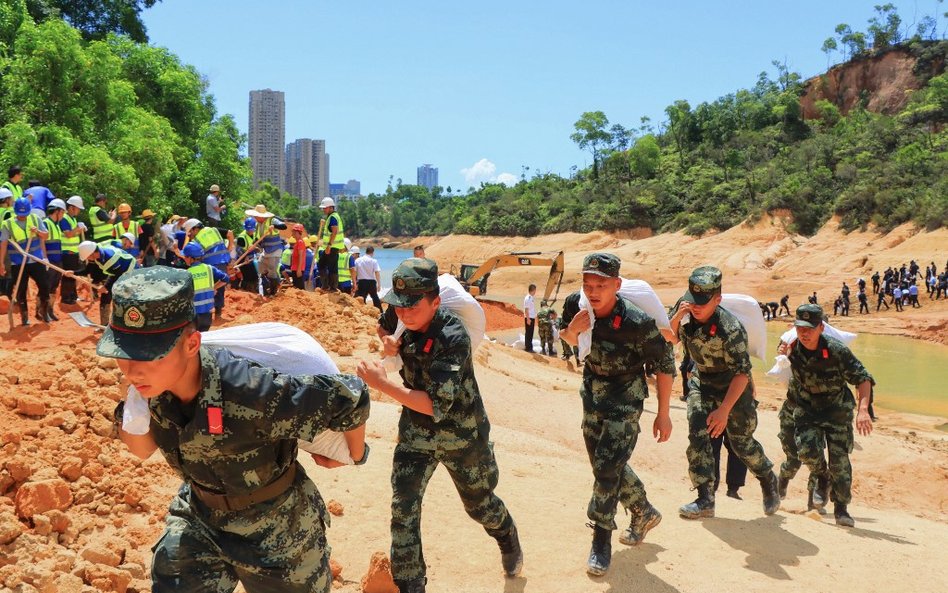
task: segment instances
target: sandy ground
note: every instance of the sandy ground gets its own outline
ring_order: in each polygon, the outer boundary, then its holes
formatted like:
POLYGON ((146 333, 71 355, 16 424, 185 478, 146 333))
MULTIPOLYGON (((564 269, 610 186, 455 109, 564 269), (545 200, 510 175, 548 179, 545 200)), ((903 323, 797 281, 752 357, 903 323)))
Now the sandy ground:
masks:
MULTIPOLYGON (((584 571, 591 535, 584 515, 593 481, 580 434, 579 370, 565 362, 485 342, 475 355, 476 373, 490 418, 501 477, 498 491, 517 520, 525 553, 523 577, 504 580, 495 542, 467 517, 445 471, 437 471, 425 497, 423 530, 431 591, 572 593, 601 591, 704 592, 737 589, 748 591, 936 591, 945 587, 944 550, 948 543, 948 436, 932 429, 932 418, 890 413, 871 437, 858 437, 853 455, 855 529, 837 528, 830 519, 806 512, 803 474, 791 484, 789 496, 776 516, 763 516, 759 486, 751 476, 740 502, 720 495, 715 518, 692 523, 678 517, 677 507, 695 497, 687 478, 685 410, 676 398, 672 404, 673 434, 669 443, 657 444, 651 435, 655 398, 647 400, 640 440, 631 462, 665 520, 639 547, 627 548, 614 539, 613 567, 604 578, 589 578, 584 571)), ((162 531, 164 512, 178 482, 159 454, 140 464, 108 436, 108 415, 123 392, 115 365, 94 356, 95 335, 67 321, 0 333, 0 487, 0 591, 147 591, 151 545, 162 531), (62 495, 43 498, 37 492, 46 484, 62 495)), ((427 251, 445 266, 462 255, 468 263, 506 249, 547 250, 567 244, 568 287, 577 285, 581 257, 590 250, 611 249, 623 258, 626 274, 651 281, 666 301, 678 296, 689 269, 704 262, 722 263, 730 290, 753 293, 770 300, 788 288, 795 303, 815 285, 818 290, 865 273, 872 266, 932 261, 948 232, 913 234, 904 228, 885 238, 868 233, 843 235, 830 227, 809 240, 787 235, 777 218, 698 240, 674 235, 634 239, 600 234, 519 239, 448 238, 433 243, 427 251), (888 250, 877 263, 861 264, 861 251, 888 250), (806 268, 812 286, 793 275, 806 268)), ((345 512, 333 518, 329 536, 334 558, 343 568, 336 590, 358 591, 373 552, 388 550, 391 457, 396 440, 398 407, 375 393, 367 432, 373 455, 366 467, 325 470, 300 457, 325 498, 340 503, 345 512)), ((278 320, 296 324, 312 334, 329 349, 343 371, 352 371, 359 359, 378 356, 374 309, 344 298, 291 292, 269 302, 242 293, 229 299, 227 323, 278 320)), ((759 384, 759 438, 773 461, 781 462, 776 413, 782 394, 778 384, 759 384)), ((877 326, 885 317, 893 333, 923 336, 912 324, 948 319, 948 308, 941 304, 903 315, 871 316, 877 326)), ((506 269, 490 279, 497 291, 517 295, 531 278, 506 269)), ((517 313, 490 305, 491 328, 518 326, 517 313)), ((616 520, 623 528, 627 520, 621 510, 616 520)))

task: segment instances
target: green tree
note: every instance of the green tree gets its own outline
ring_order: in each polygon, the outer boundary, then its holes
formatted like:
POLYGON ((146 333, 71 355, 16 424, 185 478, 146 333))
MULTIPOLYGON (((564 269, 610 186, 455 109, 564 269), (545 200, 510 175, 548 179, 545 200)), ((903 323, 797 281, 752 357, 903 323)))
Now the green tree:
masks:
POLYGON ((593 177, 597 178, 601 151, 612 142, 612 134, 606 129, 610 122, 602 110, 593 112, 584 112, 574 124, 575 131, 569 138, 583 150, 589 150, 593 157, 593 177))
POLYGON ((161 0, 27 0, 26 4, 32 18, 37 22, 53 19, 62 18, 81 32, 86 39, 104 39, 110 32, 126 35, 136 42, 144 43, 148 41, 145 27, 141 19, 141 11, 157 4, 161 0))

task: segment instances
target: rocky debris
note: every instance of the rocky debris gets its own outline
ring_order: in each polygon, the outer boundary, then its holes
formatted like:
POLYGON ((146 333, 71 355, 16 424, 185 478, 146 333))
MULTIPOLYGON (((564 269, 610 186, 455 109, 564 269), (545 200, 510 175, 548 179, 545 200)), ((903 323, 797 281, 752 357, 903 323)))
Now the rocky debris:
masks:
POLYGON ((53 510, 63 510, 69 508, 73 501, 73 496, 68 483, 60 479, 53 479, 23 484, 18 490, 15 499, 17 513, 20 517, 28 519, 38 514, 53 510))
POLYGON ((46 407, 45 403, 37 398, 29 396, 21 396, 16 398, 16 412, 21 415, 39 417, 46 415, 46 407))
POLYGON ((0 510, 0 545, 4 545, 16 540, 26 528, 11 511, 0 510))
POLYGON ((366 575, 361 579, 361 591, 364 593, 399 593, 399 589, 395 584, 392 575, 391 568, 391 564, 387 554, 383 552, 377 551, 372 555, 366 575))
POLYGON ((334 559, 330 558, 330 568, 333 580, 341 580, 341 577, 343 569, 342 565, 334 559))
POLYGON ((327 508, 330 514, 334 516, 342 516, 344 513, 344 509, 343 505, 339 502, 335 500, 330 500, 327 505, 327 508))

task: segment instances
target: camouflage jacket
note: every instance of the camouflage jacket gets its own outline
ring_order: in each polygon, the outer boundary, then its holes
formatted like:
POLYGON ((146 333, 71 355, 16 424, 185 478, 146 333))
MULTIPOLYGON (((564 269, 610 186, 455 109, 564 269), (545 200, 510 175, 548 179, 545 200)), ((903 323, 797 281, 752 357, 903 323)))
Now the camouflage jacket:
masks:
POLYGON ((487 442, 490 426, 474 373, 470 338, 459 318, 443 308, 437 311, 427 331, 423 333, 406 330, 402 337, 400 352, 403 364, 400 374, 407 388, 425 391, 432 400, 433 415, 431 416, 403 407, 399 424, 399 443, 419 450, 457 450, 465 448, 475 441, 487 442))
POLYGON ((865 381, 874 382, 873 378, 845 344, 833 338, 821 335, 816 350, 806 350, 798 339, 792 344, 789 356, 792 376, 788 387, 787 400, 808 412, 812 412, 830 409, 855 409, 855 400, 847 384, 858 385, 865 381))
MULTIPOLYGON (((660 333, 654 320, 631 302, 620 295, 612 312, 606 317, 596 318, 593 326, 591 350, 584 367, 582 396, 585 409, 607 414, 614 413, 621 415, 628 412, 628 407, 647 398, 648 391, 645 379, 644 364, 653 363, 656 372, 672 375, 676 374, 673 347, 660 333)), ((564 303, 562 319, 567 326, 579 311, 579 291, 567 297, 564 303)))
POLYGON ((297 439, 311 440, 322 430, 346 431, 364 424, 369 414, 369 396, 367 387, 360 379, 349 375, 285 375, 233 355, 227 350, 202 347, 200 351, 203 388, 190 403, 184 404, 168 391, 148 401, 151 414, 150 432, 171 467, 185 480, 210 490, 231 495, 248 494, 274 481, 297 460, 297 439), (221 411, 218 424, 215 410, 221 411))
MULTIPOLYGON (((719 306, 705 323, 700 323, 692 316, 688 322, 679 325, 678 337, 695 365, 694 373, 700 385, 705 386, 715 391, 726 391, 735 375, 742 374, 751 375, 752 366, 750 360, 746 330, 737 318, 725 309, 719 306)), ((671 314, 674 315, 677 310, 677 305, 671 314)))
POLYGON ((545 307, 540 309, 537 315, 537 323, 542 326, 548 326, 552 327, 551 324, 550 314, 552 313, 553 309, 550 307, 545 307))

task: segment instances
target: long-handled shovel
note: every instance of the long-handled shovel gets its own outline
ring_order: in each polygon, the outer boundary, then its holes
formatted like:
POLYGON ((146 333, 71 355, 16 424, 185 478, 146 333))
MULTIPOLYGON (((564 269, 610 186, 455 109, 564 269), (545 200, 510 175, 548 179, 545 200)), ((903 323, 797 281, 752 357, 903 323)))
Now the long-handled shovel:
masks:
POLYGON ((100 331, 105 329, 106 326, 93 322, 85 313, 80 311, 81 312, 71 312, 67 314, 81 327, 91 327, 100 331))
POLYGON ((83 277, 77 276, 69 271, 49 262, 24 251, 17 243, 11 243, 21 254, 30 259, 45 266, 46 268, 55 270, 66 276, 70 276, 80 283, 83 283, 95 289, 101 290, 102 287, 83 277))
MULTIPOLYGON (((14 326, 14 316, 13 311, 15 305, 18 305, 17 296, 18 291, 26 266, 26 259, 24 258, 19 271, 16 283, 15 283, 11 297, 10 307, 8 312, 9 330, 13 332, 14 326)), ((24 253, 24 250, 15 241, 11 240, 8 243, 14 246, 20 253, 24 253)), ((33 237, 31 233, 27 238, 26 253, 28 253, 32 242, 33 237)))

